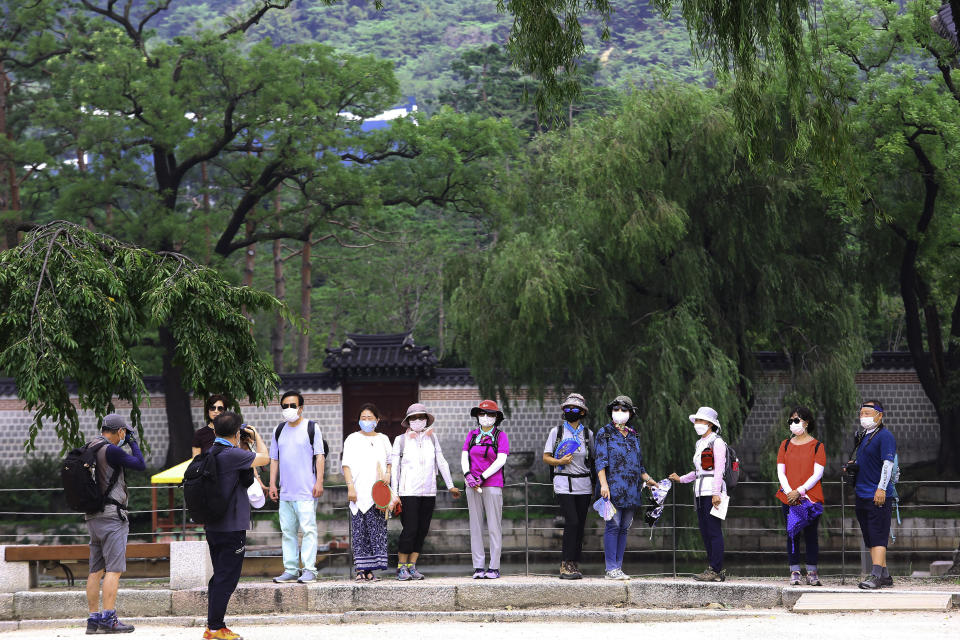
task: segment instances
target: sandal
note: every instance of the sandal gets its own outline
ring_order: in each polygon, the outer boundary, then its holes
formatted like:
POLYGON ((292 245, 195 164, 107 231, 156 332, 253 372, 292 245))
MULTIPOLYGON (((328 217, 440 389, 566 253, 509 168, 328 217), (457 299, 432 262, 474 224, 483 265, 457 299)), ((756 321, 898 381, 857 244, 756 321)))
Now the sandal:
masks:
POLYGON ((364 572, 360 571, 359 570, 356 574, 355 578, 355 582, 365 582, 365 579, 364 572))
POLYGON ((380 581, 380 578, 375 575, 372 571, 364 571, 364 577, 365 581, 370 582, 375 582, 380 581))

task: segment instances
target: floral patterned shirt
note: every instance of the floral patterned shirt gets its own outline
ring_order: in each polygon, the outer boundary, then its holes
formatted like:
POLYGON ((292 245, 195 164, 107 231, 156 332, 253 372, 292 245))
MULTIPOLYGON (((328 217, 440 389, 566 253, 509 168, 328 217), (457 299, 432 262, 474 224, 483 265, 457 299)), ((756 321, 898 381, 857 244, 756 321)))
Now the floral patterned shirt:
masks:
POLYGON ((625 438, 611 422, 599 430, 596 436, 596 470, 606 469, 606 478, 610 493, 610 499, 615 507, 622 509, 627 508, 634 509, 642 507, 642 498, 643 476, 646 472, 643 463, 639 439, 634 429, 629 427, 625 438))

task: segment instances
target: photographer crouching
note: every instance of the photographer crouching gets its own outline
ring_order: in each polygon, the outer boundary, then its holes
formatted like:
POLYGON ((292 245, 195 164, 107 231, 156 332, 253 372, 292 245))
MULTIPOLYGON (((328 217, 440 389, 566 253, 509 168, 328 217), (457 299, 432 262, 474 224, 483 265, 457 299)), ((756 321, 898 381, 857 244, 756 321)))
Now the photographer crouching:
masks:
POLYGON ((891 482, 896 454, 896 441, 893 435, 883 424, 883 409, 879 401, 867 401, 860 406, 860 423, 862 430, 858 433, 854 457, 844 465, 844 471, 855 488, 856 501, 855 510, 866 547, 870 550, 872 565, 871 574, 857 585, 862 589, 877 589, 894 585, 887 567, 886 554, 891 524, 892 500, 887 500, 887 492, 891 482))

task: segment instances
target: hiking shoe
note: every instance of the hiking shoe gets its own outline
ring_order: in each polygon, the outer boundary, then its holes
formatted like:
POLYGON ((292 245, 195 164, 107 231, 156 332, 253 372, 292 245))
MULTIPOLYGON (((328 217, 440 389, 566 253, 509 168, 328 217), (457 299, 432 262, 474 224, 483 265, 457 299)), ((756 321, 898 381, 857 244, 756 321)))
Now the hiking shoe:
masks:
POLYGON ((717 572, 709 567, 706 570, 699 574, 693 576, 694 580, 702 582, 723 582, 725 579, 725 571, 717 572))
POLYGON ((408 581, 413 579, 407 566, 402 564, 397 571, 397 581, 408 581))
POLYGON ((870 575, 858 585, 860 589, 870 590, 879 589, 882 585, 882 580, 878 576, 870 575))
POLYGON ((888 575, 888 576, 880 578, 880 587, 892 587, 894 583, 892 577, 888 575))
POLYGON ((573 579, 573 573, 570 567, 570 563, 563 561, 560 565, 560 573, 559 577, 564 580, 573 579))
POLYGON ((136 627, 120 622, 115 612, 107 618, 103 618, 99 621, 97 633, 102 634, 127 633, 133 632, 136 627))
POLYGON ((425 575, 418 571, 415 564, 410 564, 412 565, 408 565, 408 568, 411 578, 415 580, 421 580, 425 579, 425 575))
POLYGON ((791 571, 790 584, 792 586, 797 586, 801 584, 801 575, 800 571, 791 571))
POLYGON ((303 583, 310 583, 316 581, 316 576, 315 572, 308 570, 304 570, 296 582, 303 583))
POLYGON ((476 568, 474 571, 473 575, 473 579, 480 579, 484 578, 485 574, 485 570, 482 568, 476 568))
POLYGON ((98 633, 99 628, 100 616, 98 612, 95 616, 91 615, 87 620, 86 634, 89 635, 98 633))
POLYGON ((215 631, 211 631, 208 627, 205 631, 203 638, 205 640, 243 640, 241 636, 231 631, 230 629, 224 627, 215 631))
POLYGON ((501 577, 499 569, 489 569, 484 573, 483 578, 488 579, 497 579, 501 577))
POLYGON ((579 568, 577 563, 571 562, 569 565, 573 575, 573 579, 582 579, 583 575, 579 568))
POLYGON ((822 586, 818 576, 818 572, 815 570, 811 570, 813 571, 808 571, 807 576, 807 584, 810 586, 822 586))
POLYGON ((285 570, 282 574, 272 579, 274 583, 286 583, 297 582, 299 578, 298 574, 289 572, 285 570))

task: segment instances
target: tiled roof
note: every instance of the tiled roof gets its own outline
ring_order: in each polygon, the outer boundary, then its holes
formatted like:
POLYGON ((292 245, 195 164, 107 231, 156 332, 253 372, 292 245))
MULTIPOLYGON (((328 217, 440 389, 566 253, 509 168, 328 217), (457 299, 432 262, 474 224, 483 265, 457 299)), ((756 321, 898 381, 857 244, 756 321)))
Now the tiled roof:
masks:
MULTIPOLYGON (((909 370, 914 368, 913 358, 909 352, 899 351, 895 352, 889 351, 875 351, 868 362, 864 365, 863 370, 909 370)), ((788 361, 782 352, 754 352, 761 369, 768 371, 784 371, 788 369, 788 361)))
POLYGON ((434 368, 433 376, 421 378, 421 384, 428 386, 466 386, 471 387, 476 385, 469 368, 434 368))
POLYGON ((347 334, 347 338, 340 348, 328 349, 323 365, 338 379, 354 376, 394 376, 431 377, 438 361, 429 346, 416 346, 410 333, 398 333, 396 334, 347 334))

